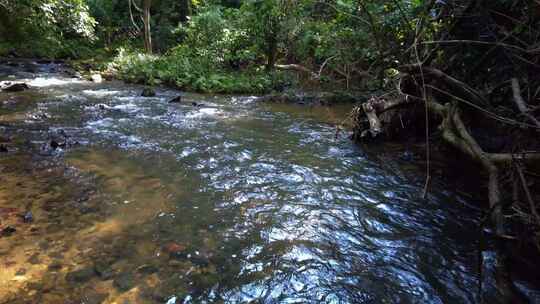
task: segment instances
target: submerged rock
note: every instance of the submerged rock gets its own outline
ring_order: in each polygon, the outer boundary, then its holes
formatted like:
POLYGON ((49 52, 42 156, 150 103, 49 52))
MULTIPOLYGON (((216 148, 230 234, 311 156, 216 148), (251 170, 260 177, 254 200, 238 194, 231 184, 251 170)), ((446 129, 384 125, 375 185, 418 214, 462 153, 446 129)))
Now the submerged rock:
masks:
POLYGON ((89 304, 100 304, 104 302, 107 297, 110 296, 106 293, 100 293, 94 290, 87 290, 89 291, 85 291, 80 302, 80 303, 89 304))
POLYGON ((94 269, 91 267, 88 267, 77 270, 71 272, 66 275, 66 281, 73 283, 83 283, 91 279, 95 274, 94 269))
POLYGON ((15 228, 11 226, 8 226, 4 228, 0 231, 0 236, 10 236, 14 233, 16 232, 16 228, 15 228))
POLYGON ((133 275, 129 272, 122 272, 124 273, 120 273, 114 280, 112 285, 121 291, 127 291, 131 289, 135 284, 133 275))
POLYGON ((29 263, 35 265, 35 264, 39 264, 40 263, 39 254, 35 253, 37 254, 33 254, 28 260, 29 263))
POLYGON ((97 261, 94 265, 94 270, 102 280, 107 280, 113 277, 114 273, 112 268, 111 267, 110 263, 109 263, 105 261, 97 261))
POLYGON ((185 245, 173 242, 168 242, 162 249, 172 257, 181 258, 183 258, 187 256, 187 252, 186 251, 187 247, 185 245))
POLYGON ((150 88, 144 88, 141 94, 141 96, 146 97, 152 97, 156 96, 156 93, 154 89, 150 88))
POLYGON ((56 271, 61 270, 63 266, 61 262, 59 261, 53 261, 48 267, 47 269, 50 271, 56 271))

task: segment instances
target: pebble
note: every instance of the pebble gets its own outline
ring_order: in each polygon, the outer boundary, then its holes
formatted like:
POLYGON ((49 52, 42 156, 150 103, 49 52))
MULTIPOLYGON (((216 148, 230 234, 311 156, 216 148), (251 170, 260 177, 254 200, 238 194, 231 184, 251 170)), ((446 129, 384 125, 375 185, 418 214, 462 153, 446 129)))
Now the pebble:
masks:
POLYGON ((24 268, 20 268, 20 270, 19 268, 15 274, 17 276, 22 276, 26 274, 27 272, 28 271, 24 268))
POLYGON ((17 231, 16 228, 15 228, 11 226, 6 226, 8 227, 3 228, 0 233, 0 236, 6 236, 6 237, 10 236, 17 231))
POLYGON ((34 220, 33 215, 31 211, 26 212, 23 216, 23 220, 25 223, 29 223, 33 221, 34 220))

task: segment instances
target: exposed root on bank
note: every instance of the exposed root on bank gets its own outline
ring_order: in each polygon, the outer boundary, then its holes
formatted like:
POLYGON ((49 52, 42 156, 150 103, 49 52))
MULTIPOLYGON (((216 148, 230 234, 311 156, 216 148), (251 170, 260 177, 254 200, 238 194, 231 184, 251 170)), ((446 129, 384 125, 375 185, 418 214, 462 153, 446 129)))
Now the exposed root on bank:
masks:
MULTIPOLYGON (((487 174, 488 197, 491 221, 495 228, 495 232, 498 237, 506 239, 510 238, 506 231, 504 208, 512 204, 505 199, 505 194, 501 189, 501 170, 512 167, 516 168, 522 188, 520 192, 523 192, 527 202, 528 210, 519 212, 521 219, 529 223, 531 219, 535 222, 536 232, 540 231, 540 217, 538 213, 537 206, 529 189, 523 167, 540 163, 540 152, 534 151, 517 151, 497 153, 486 152, 470 132, 463 118, 467 110, 471 110, 470 103, 479 107, 486 107, 487 99, 474 89, 441 71, 430 67, 424 67, 415 64, 401 67, 402 80, 413 79, 421 70, 431 81, 427 88, 426 100, 416 95, 419 90, 418 86, 411 93, 398 87, 399 95, 392 99, 374 97, 354 110, 357 128, 352 138, 359 141, 372 140, 383 135, 386 126, 382 117, 388 114, 389 110, 404 109, 413 104, 425 105, 430 113, 440 119, 439 130, 442 138, 449 144, 476 162, 480 164, 487 174), (442 89, 434 90, 442 86, 453 93, 436 96, 437 91, 448 92, 442 89), (526 219, 524 214, 528 214, 526 219)), ((525 125, 530 128, 535 127, 540 131, 540 122, 531 113, 526 103, 520 95, 519 81, 515 78, 511 80, 514 100, 521 114, 528 122, 519 122, 519 125, 525 125)), ((537 234, 536 244, 540 245, 540 239, 537 234)), ((395 111, 389 115, 399 115, 395 111)))

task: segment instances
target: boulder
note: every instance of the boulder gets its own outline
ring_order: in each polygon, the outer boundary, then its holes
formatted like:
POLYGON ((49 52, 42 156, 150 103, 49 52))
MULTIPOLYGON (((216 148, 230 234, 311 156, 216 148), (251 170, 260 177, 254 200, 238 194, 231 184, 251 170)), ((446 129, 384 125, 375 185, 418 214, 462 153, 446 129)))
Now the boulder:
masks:
POLYGON ((90 77, 91 81, 95 83, 101 83, 103 80, 102 76, 99 74, 92 74, 90 77))
POLYGON ((146 97, 152 97, 156 96, 156 93, 154 89, 150 88, 146 88, 142 90, 141 96, 146 97))
POLYGON ((2 90, 4 92, 19 92, 27 90, 30 88, 26 83, 8 83, 7 86, 3 87, 2 90))

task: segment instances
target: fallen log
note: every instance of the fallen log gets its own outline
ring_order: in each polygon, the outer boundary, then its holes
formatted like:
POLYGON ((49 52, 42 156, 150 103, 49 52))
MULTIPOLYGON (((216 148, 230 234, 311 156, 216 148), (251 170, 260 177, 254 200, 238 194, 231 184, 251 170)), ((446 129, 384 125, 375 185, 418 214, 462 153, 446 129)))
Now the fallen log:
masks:
POLYGON ((279 64, 276 64, 275 67, 282 70, 292 70, 300 72, 308 75, 313 79, 319 79, 320 75, 305 67, 301 65, 297 64, 287 64, 283 65, 279 64))

